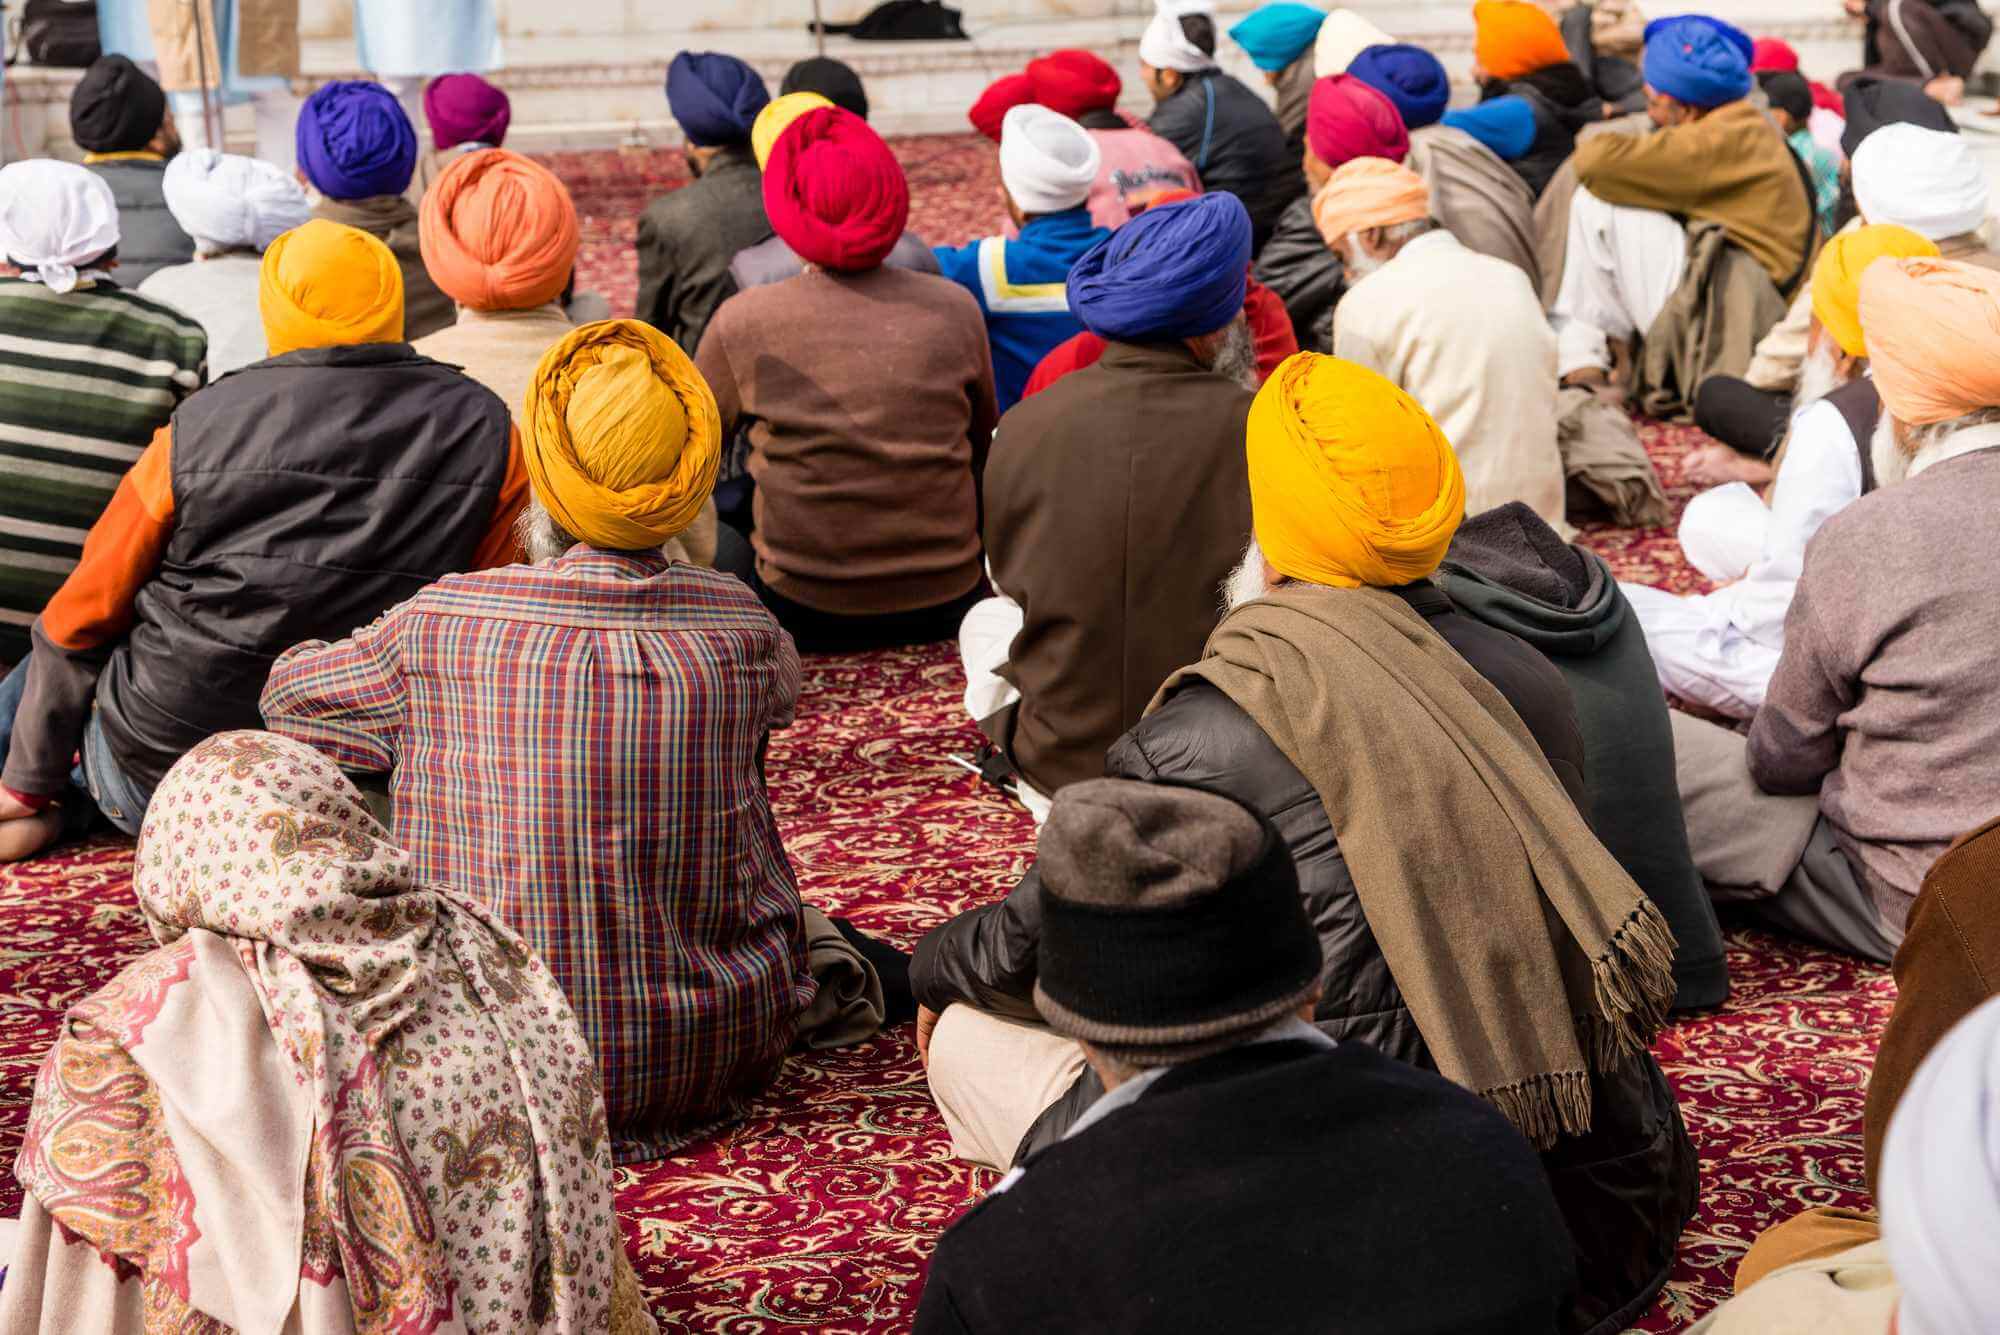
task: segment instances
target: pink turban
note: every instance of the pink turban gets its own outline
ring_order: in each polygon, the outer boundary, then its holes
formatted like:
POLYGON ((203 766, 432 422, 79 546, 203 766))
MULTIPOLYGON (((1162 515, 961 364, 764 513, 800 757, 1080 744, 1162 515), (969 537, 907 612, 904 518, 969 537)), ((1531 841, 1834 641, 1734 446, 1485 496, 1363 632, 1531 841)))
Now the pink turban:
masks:
POLYGON ((1356 158, 1374 157, 1401 163, 1410 150, 1407 130, 1394 104, 1381 92, 1354 76, 1344 74, 1318 80, 1313 86, 1306 123, 1308 141, 1314 155, 1332 169, 1356 158))

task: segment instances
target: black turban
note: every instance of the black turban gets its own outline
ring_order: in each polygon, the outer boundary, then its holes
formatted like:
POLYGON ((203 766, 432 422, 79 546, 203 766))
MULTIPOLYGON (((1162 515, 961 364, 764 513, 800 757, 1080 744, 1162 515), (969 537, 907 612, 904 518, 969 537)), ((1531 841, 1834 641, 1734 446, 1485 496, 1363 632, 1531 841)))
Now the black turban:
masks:
POLYGON ((811 57, 796 63, 786 72, 781 85, 781 94, 800 92, 818 93, 836 105, 862 118, 867 119, 869 105, 866 93, 858 74, 843 62, 828 57, 811 57))
POLYGON ((1944 106, 1924 93, 1918 85, 1898 80, 1862 76, 1850 82, 1844 93, 1845 128, 1841 140, 1842 152, 1850 159, 1863 140, 1875 130, 1890 124, 1908 122, 1930 129, 1954 133, 1959 129, 1944 106))
POLYGON ((159 84, 123 55, 106 55, 93 62, 75 87, 69 107, 72 136, 85 152, 102 153, 144 149, 159 131, 166 115, 166 97, 159 84))

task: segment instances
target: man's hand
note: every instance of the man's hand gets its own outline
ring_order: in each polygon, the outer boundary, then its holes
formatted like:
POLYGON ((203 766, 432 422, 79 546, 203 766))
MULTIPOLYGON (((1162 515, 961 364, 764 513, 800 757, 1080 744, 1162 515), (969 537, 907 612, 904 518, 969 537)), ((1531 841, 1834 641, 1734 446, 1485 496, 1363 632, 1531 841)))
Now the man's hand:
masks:
POLYGON ((1923 87, 1923 91, 1934 100, 1946 106, 1957 106, 1963 102, 1965 93, 1965 80, 1951 75, 1943 75, 1933 79, 1923 87))
POLYGON ((927 1071, 929 1065, 931 1040, 940 1017, 940 1013, 920 1004, 916 1019, 916 1040, 921 1062, 927 1071))

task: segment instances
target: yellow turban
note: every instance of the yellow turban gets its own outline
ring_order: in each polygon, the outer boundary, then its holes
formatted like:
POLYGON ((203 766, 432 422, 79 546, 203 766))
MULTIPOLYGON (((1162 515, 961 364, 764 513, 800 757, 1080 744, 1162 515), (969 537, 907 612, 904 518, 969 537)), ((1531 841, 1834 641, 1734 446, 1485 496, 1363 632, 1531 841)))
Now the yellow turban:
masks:
POLYGON ((801 91, 782 95, 766 104, 753 121, 751 139, 755 159, 760 169, 765 167, 777 140, 785 129, 809 110, 835 105, 827 98, 817 92, 801 91))
POLYGON ((1326 245, 1332 247, 1348 234, 1420 220, 1429 215, 1430 189, 1424 179, 1406 166, 1380 157, 1362 157, 1349 160, 1334 171, 1312 202, 1315 222, 1326 245))
POLYGON ((268 246, 261 261, 259 307, 272 357, 300 349, 400 341, 404 332, 404 297, 401 273, 395 256, 383 242, 357 229, 317 218, 280 235, 268 246))
POLYGON ((574 330, 543 355, 530 384, 520 420, 524 461, 534 493, 561 528, 588 545, 609 550, 635 550, 658 546, 690 526, 713 489, 719 461, 720 419, 714 396, 694 364, 672 340, 645 323, 628 319, 593 323, 574 330))
POLYGON ((1981 408, 2000 407, 2000 274, 1962 262, 1921 258, 1895 260, 1870 266, 1862 277, 1860 306, 1875 386, 1892 416, 1909 426, 1929 425, 1965 416, 1981 408))
POLYGON ((1393 587, 1431 575, 1439 565, 1465 510, 1464 482, 1457 458, 1438 425, 1414 399, 1373 371, 1336 357, 1304 352, 1283 361, 1254 398, 1247 425, 1247 460, 1255 533, 1269 565, 1281 574, 1321 585, 1393 587))
POLYGON ((1812 313, 1848 356, 1865 356, 1867 351, 1859 315, 1860 285, 1863 272, 1881 258, 1937 257, 1940 253, 1936 244, 1907 228, 1892 224, 1874 224, 1838 235, 1825 245, 1813 269, 1810 286, 1812 313))

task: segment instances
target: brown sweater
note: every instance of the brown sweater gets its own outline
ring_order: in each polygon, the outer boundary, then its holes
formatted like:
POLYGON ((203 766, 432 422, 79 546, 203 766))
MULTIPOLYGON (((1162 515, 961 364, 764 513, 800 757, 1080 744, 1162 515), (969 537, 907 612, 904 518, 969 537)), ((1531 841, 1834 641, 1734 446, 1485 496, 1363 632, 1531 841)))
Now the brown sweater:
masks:
POLYGON ((438 288, 426 269, 420 252, 418 214, 408 199, 401 195, 342 201, 322 197, 313 208, 313 216, 358 228, 383 241, 396 257, 404 285, 404 341, 412 342, 455 324, 457 316, 456 304, 438 288))
POLYGON ((1956 837, 1990 819, 2000 784, 2000 679, 1992 669, 1993 644, 2000 641, 2000 590, 1987 567, 2000 542, 2000 446, 1946 459, 1909 480, 1873 491, 1829 520, 1812 540, 1785 624, 1785 647, 1749 736, 1749 770, 1769 793, 1818 793, 1822 813, 1889 923, 1901 926, 1931 864, 1956 837))
POLYGON ((1691 123, 1643 134, 1593 134, 1578 140, 1572 161, 1580 185, 1608 203, 1667 212, 1687 221, 1713 221, 1723 225, 1733 242, 1754 257, 1784 293, 1801 269, 1805 246, 1817 231, 1812 205, 1793 153, 1772 121, 1746 100, 1725 105, 1691 123))
POLYGON ((1242 553, 1251 529, 1244 442, 1251 392, 1201 366, 1182 344, 1145 347, 1111 342, 1097 363, 1016 404, 1003 420, 987 475, 986 538, 994 584, 1023 608, 1024 624, 1012 647, 1007 675, 1023 694, 1005 742, 1013 765, 1041 792, 1103 775, 1106 749, 1134 723, 1170 672, 1196 662, 1220 615, 1220 585, 1242 553))
POLYGON ((750 435, 758 575, 779 595, 820 611, 864 615, 914 610, 945 603, 970 591, 981 580, 978 483, 996 417, 993 374, 983 318, 971 294, 945 278, 880 267, 853 276, 817 271, 737 294, 719 306, 703 337, 696 362, 716 396, 726 437, 743 420, 750 435))

